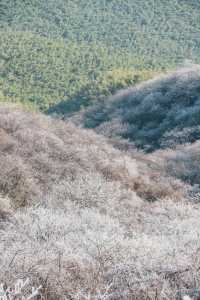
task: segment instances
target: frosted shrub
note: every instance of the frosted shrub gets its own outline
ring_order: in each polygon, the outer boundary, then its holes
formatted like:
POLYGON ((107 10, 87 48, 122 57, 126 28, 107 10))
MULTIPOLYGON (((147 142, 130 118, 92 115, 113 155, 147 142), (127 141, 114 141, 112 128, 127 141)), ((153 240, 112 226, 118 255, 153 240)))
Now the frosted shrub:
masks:
POLYGON ((19 278, 12 288, 11 286, 7 287, 2 283, 0 286, 0 300, 26 300, 37 299, 37 298, 40 294, 40 290, 42 289, 42 285, 37 288, 33 287, 30 289, 30 280, 28 279, 24 280, 20 279, 19 278), (28 287, 29 289, 30 291, 28 291, 28 287))

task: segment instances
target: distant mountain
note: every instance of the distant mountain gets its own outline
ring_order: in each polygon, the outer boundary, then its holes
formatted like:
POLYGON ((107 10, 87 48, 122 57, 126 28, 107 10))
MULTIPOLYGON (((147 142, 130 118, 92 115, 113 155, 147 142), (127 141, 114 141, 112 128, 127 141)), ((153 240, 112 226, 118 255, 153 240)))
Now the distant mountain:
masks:
POLYGON ((106 0, 73 1, 67 0, 47 0, 25 1, 19 0, 13 1, 1 0, 0 7, 0 84, 4 95, 11 97, 14 102, 17 98, 41 109, 63 114, 78 110, 83 106, 87 106, 94 100, 99 100, 114 93, 119 89, 127 87, 136 83, 135 72, 140 71, 139 81, 147 79, 142 73, 147 70, 159 71, 170 69, 182 64, 186 58, 199 63, 200 45, 199 39, 200 25, 200 13, 197 1, 159 0, 130 0, 126 1, 106 0), (62 106, 56 106, 60 102, 62 106))
POLYGON ((127 49, 139 55, 152 56, 155 60, 157 56, 168 57, 168 59, 177 59, 189 55, 188 51, 192 51, 191 55, 197 56, 199 52, 199 39, 200 25, 199 21, 200 15, 198 1, 167 0, 129 0, 125 1, 109 0, 104 0, 100 1, 96 0, 56 0, 47 0, 26 1, 16 0, 14 5, 12 0, 2 0, 1 4, 2 18, 1 22, 2 26, 7 25, 15 30, 30 31, 44 36, 62 38, 69 40, 92 42, 99 42, 105 45, 122 49, 127 49))

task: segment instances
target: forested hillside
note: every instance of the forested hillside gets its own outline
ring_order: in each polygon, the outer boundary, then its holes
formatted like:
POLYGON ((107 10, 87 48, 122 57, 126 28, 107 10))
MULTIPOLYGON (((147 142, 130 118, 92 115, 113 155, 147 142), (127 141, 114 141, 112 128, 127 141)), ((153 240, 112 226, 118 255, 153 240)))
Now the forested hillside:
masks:
POLYGON ((131 63, 127 69, 126 64, 126 60, 127 56, 122 55, 119 51, 111 51, 107 48, 101 45, 70 41, 66 43, 62 40, 58 39, 52 39, 27 32, 14 32, 10 30, 4 31, 2 29, 0 37, 0 87, 4 95, 11 97, 15 102, 17 97, 24 103, 29 103, 38 107, 43 110, 47 109, 50 105, 63 101, 71 100, 78 105, 88 104, 90 100, 94 100, 103 95, 108 95, 118 89, 142 80, 150 78, 157 71, 145 70, 142 67, 137 70, 132 69, 134 62, 140 64, 139 59, 129 57, 131 63))
POLYGON ((2 0, 0 4, 0 26, 1 30, 0 53, 0 60, 1 70, 0 79, 3 94, 11 97, 14 102, 18 99, 45 110, 51 107, 50 112, 68 113, 72 110, 78 110, 81 106, 90 104, 92 100, 98 100, 113 93, 120 88, 126 87, 152 76, 157 72, 175 67, 183 64, 185 59, 199 61, 200 47, 199 37, 200 27, 200 17, 199 6, 196 1, 161 0, 130 0, 126 1, 106 0, 98 1, 94 0, 68 1, 61 0, 55 1, 51 0, 23 1, 2 0), (139 69, 141 74, 135 74, 139 69), (146 70, 150 70, 147 77, 146 70), (57 106, 60 101, 61 105, 57 106))
POLYGON ((87 1, 83 0, 76 1, 68 0, 49 1, 39 0, 33 2, 18 0, 14 3, 10 0, 7 1, 3 0, 1 5, 2 17, 2 26, 7 24, 14 29, 31 31, 44 36, 57 37, 63 38, 67 40, 71 40, 91 42, 100 42, 108 46, 114 46, 115 48, 126 49, 133 51, 139 55, 147 54, 151 56, 151 54, 157 55, 159 52, 164 58, 167 54, 170 58, 178 58, 187 53, 183 52, 193 48, 195 55, 199 45, 198 35, 200 28, 199 20, 200 16, 198 10, 199 6, 198 1, 166 0, 129 0, 125 1, 107 0, 98 1, 94 0, 87 1), (175 51, 172 56, 171 50, 175 51))

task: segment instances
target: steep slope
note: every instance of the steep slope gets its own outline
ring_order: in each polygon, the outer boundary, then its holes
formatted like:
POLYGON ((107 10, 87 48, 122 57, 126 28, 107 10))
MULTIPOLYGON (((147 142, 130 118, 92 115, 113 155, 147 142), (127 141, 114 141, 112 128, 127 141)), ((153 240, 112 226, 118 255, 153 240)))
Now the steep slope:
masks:
POLYGON ((194 66, 193 68, 183 69, 163 76, 159 76, 153 80, 148 81, 137 86, 120 92, 106 101, 95 105, 83 114, 82 122, 86 128, 95 128, 96 131, 111 137, 119 136, 129 141, 134 143, 134 145, 147 151, 152 151, 156 149, 171 147, 181 144, 194 142, 200 138, 200 66, 194 66))
POLYGON ((75 128, 72 124, 50 119, 39 114, 27 112, 16 106, 0 105, 0 254, 0 280, 7 287, 13 285, 17 278, 30 279, 28 286, 21 290, 23 294, 31 291, 31 286, 42 287, 39 291, 47 300, 76 299, 102 299, 125 300, 129 299, 144 300, 148 296, 151 300, 156 299, 163 300, 163 293, 170 299, 174 299, 178 294, 188 294, 200 281, 198 257, 199 246, 199 227, 200 213, 197 205, 184 199, 184 192, 187 186, 166 176, 159 163, 135 151, 134 158, 110 146, 105 139, 91 132, 75 128))

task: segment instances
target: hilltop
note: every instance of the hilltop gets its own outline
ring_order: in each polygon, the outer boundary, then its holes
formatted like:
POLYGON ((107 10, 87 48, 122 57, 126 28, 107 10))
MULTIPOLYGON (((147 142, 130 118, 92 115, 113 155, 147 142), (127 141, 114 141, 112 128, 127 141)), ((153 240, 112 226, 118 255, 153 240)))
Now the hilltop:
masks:
POLYGON ((158 166, 149 160, 145 161, 142 154, 135 152, 136 158, 135 158, 112 147, 108 140, 92 132, 77 128, 72 124, 52 119, 36 113, 31 113, 17 106, 9 106, 5 104, 0 107, 0 136, 1 138, 0 151, 1 158, 0 163, 1 173, 0 184, 1 192, 10 197, 13 201, 13 207, 32 205, 35 200, 48 196, 56 202, 56 194, 54 200, 54 188, 58 191, 60 196, 59 188, 64 193, 63 197, 66 197, 65 184, 67 184, 66 189, 71 183, 76 189, 76 180, 78 185, 80 180, 94 180, 94 189, 96 180, 107 180, 121 185, 134 191, 138 196, 150 201, 153 200, 167 197, 168 193, 175 196, 177 187, 166 178, 165 184, 168 184, 168 189, 160 182, 156 189, 154 186, 158 179, 162 170, 156 175, 158 171, 158 166))

